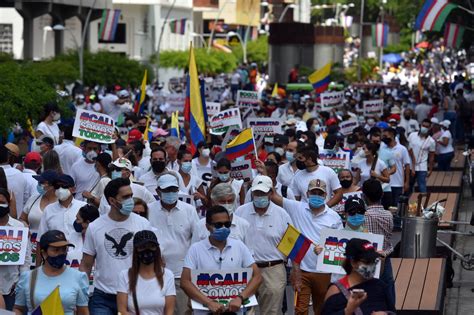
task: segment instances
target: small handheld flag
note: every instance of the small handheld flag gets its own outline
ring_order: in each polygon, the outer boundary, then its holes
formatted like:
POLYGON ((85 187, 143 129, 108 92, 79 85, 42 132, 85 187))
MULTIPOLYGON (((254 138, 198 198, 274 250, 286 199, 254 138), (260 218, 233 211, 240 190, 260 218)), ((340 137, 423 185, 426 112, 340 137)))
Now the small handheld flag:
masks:
POLYGON ((229 160, 232 160, 250 153, 255 150, 255 143, 252 130, 251 128, 246 128, 235 137, 232 141, 227 144, 225 152, 226 156, 229 160))
POLYGON ((61 299, 58 285, 47 298, 41 302, 41 304, 30 314, 33 315, 64 315, 64 310, 61 301, 61 299))
POLYGON ((278 96, 278 83, 275 83, 271 96, 273 98, 279 97, 278 96))
POLYGON ((139 97, 136 101, 135 104, 134 112, 137 114, 139 114, 143 112, 144 108, 143 104, 145 100, 146 93, 147 73, 147 69, 145 69, 144 76, 142 80, 139 97))
POLYGON ((280 242, 277 247, 278 250, 285 255, 295 263, 300 263, 309 249, 313 242, 296 229, 293 225, 289 224, 280 242))
POLYGON ((180 137, 179 127, 178 114, 179 112, 177 111, 173 113, 172 112, 171 121, 171 125, 170 134, 171 136, 180 137))
POLYGON ((389 26, 386 24, 378 23, 374 25, 372 25, 372 36, 373 46, 378 47, 385 47, 387 44, 389 30, 389 26))
POLYGON ((313 87, 316 92, 317 93, 321 93, 325 91, 328 87, 330 82, 331 62, 330 62, 324 66, 320 69, 316 71, 309 76, 308 77, 309 82, 313 85, 313 87))
POLYGON ((415 29, 418 30, 435 31, 439 32, 442 28, 447 17, 453 9, 457 8, 457 5, 451 3, 447 0, 426 0, 423 5, 421 10, 416 19, 415 24, 415 29))

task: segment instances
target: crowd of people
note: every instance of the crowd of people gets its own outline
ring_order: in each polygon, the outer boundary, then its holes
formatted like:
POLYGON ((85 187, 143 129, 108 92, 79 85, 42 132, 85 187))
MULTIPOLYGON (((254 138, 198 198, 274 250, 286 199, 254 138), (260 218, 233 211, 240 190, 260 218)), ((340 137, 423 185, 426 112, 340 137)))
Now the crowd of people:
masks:
MULTIPOLYGON (((279 119, 285 128, 283 134, 267 135, 249 158, 254 166, 250 180, 233 179, 232 166, 235 161, 227 159, 222 143, 224 136, 207 134, 205 141, 196 144, 196 152, 191 148, 189 131, 182 124, 181 137, 172 135, 163 86, 149 87, 145 116, 133 112, 134 91, 116 86, 106 90, 86 88, 75 94, 70 104, 72 110, 85 109, 107 114, 117 122, 114 144, 107 144, 73 138, 73 119, 61 119, 61 109, 54 103, 46 104, 33 136, 22 130, 15 130, 10 142, 0 145, 0 227, 29 227, 29 239, 25 264, 18 266, 0 265, 0 307, 22 314, 33 311, 58 285, 65 314, 191 314, 190 299, 205 305, 212 314, 242 314, 256 311, 242 307, 251 296, 256 295, 259 314, 279 314, 294 306, 296 314, 308 314, 309 308, 316 314, 387 314, 395 312, 395 288, 390 259, 393 253, 392 233, 401 227, 396 208, 401 195, 410 195, 416 185, 419 192, 426 192, 428 178, 436 167, 442 171, 449 171, 457 141, 463 142, 472 132, 474 97, 471 84, 460 71, 449 83, 426 82, 423 86, 389 85, 370 85, 346 88, 342 105, 330 111, 320 111, 318 95, 311 92, 278 90, 278 95, 271 96, 271 88, 262 89, 260 105, 253 115, 279 119), (370 242, 355 237, 346 244, 345 276, 317 271, 317 258, 322 250, 321 230, 326 228, 384 235, 382 250, 377 251, 370 242), (192 270, 221 270, 251 267, 252 277, 245 289, 225 305, 209 298, 192 281, 192 270), (292 262, 276 248, 290 223, 313 242, 300 263, 292 262), (384 99, 383 115, 368 117, 363 116, 363 100, 384 99), (348 168, 334 169, 321 158, 336 155, 349 152, 348 168), (349 134, 342 134, 339 125, 350 119, 358 124, 349 134), (285 292, 290 283, 295 293, 294 305, 285 292), (380 277, 375 279, 375 267, 382 262, 380 277)), ((210 95, 228 94, 221 108, 233 106, 237 89, 256 89, 255 69, 250 66, 250 73, 242 67, 210 95)), ((194 310, 197 315, 210 312, 194 310)))

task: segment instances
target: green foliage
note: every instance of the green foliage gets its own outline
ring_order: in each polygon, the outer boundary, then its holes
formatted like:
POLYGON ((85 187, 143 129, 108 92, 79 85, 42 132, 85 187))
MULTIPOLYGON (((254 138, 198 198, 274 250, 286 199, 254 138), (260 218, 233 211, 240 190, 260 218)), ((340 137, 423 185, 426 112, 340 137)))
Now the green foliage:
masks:
MULTIPOLYGON (((258 64, 262 64, 268 62, 268 36, 259 36, 257 40, 247 42, 247 58, 248 62, 255 62, 258 64)), ((243 59, 243 54, 242 47, 243 46, 239 45, 234 48, 232 48, 232 52, 240 63, 243 59)))
MULTIPOLYGON (((374 79, 375 80, 379 79, 379 74, 375 72, 375 68, 379 66, 379 64, 377 60, 373 58, 367 59, 362 59, 360 64, 361 66, 361 82, 365 82, 370 79, 374 79)), ((347 68, 344 73, 345 75, 345 79, 350 82, 358 82, 358 67, 359 61, 357 61, 354 66, 347 68)))
POLYGON ((383 54, 394 53, 399 53, 407 51, 410 49, 410 45, 400 43, 398 44, 388 45, 388 46, 384 48, 383 52, 385 53, 383 54))
POLYGON ((0 63, 2 62, 13 61, 13 57, 12 55, 5 52, 0 52, 0 63))
POLYGON ((55 59, 51 59, 42 61, 38 62, 30 62, 25 64, 25 68, 30 71, 42 77, 43 80, 51 86, 58 84, 62 86, 69 84, 73 82, 79 77, 79 73, 78 69, 72 63, 65 60, 55 59))

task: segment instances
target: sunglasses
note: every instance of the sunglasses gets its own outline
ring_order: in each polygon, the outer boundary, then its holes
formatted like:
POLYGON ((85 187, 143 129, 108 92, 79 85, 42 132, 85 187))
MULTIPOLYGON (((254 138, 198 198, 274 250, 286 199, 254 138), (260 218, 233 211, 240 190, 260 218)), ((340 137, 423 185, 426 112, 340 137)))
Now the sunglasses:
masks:
POLYGON ((221 222, 211 223, 210 225, 214 226, 217 229, 224 227, 229 228, 231 227, 231 222, 229 221, 225 221, 227 222, 221 222))

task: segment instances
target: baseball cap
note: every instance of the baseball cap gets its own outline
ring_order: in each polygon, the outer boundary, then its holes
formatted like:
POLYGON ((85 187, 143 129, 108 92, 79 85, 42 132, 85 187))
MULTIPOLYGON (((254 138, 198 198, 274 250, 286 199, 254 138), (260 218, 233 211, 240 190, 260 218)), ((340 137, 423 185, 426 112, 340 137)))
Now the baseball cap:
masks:
POLYGON ((150 243, 157 245, 159 245, 157 238, 155 233, 149 230, 143 230, 135 233, 133 240, 133 243, 134 247, 139 246, 141 246, 150 243))
POLYGON ((71 247, 75 247, 74 245, 67 241, 67 240, 64 233, 58 230, 49 230, 41 236, 40 241, 40 248, 42 249, 46 249, 50 246, 57 247, 61 247, 66 246, 71 247))
POLYGON ((12 154, 17 157, 20 155, 20 150, 18 146, 16 144, 12 143, 8 142, 10 143, 6 143, 5 146, 11 154, 12 154))
POLYGON ((327 192, 326 188, 326 184, 325 181, 318 179, 314 179, 310 181, 308 187, 308 191, 310 191, 316 189, 323 191, 325 193, 327 192))
POLYGON ((344 207, 344 211, 347 213, 351 213, 355 212, 360 213, 360 214, 365 213, 366 209, 364 201, 360 198, 355 196, 352 196, 345 202, 344 207))
POLYGON ((40 144, 45 143, 49 145, 54 146, 54 140, 51 138, 47 136, 43 135, 39 137, 36 141, 37 145, 42 145, 40 144))
POLYGON ((57 172, 53 170, 47 170, 45 171, 39 175, 33 175, 32 177, 38 181, 40 183, 48 182, 48 183, 52 184, 57 180, 58 176, 57 172))
POLYGON ((121 168, 125 168, 131 171, 133 170, 133 166, 129 159, 123 158, 119 158, 114 161, 114 162, 109 164, 109 167, 116 166, 114 167, 121 168))
POLYGON ((335 146, 337 142, 337 135, 335 134, 328 134, 325 139, 324 144, 324 149, 330 149, 328 150, 334 149, 335 146))
POLYGON ((439 122, 438 118, 434 117, 432 117, 430 121, 431 121, 431 123, 435 124, 439 124, 439 122))
POLYGON ((25 155, 24 162, 25 163, 32 163, 30 162, 42 163, 42 158, 40 154, 38 152, 32 151, 33 152, 29 152, 25 155))
POLYGON ((117 95, 118 95, 119 98, 125 98, 129 97, 130 94, 129 93, 127 90, 123 89, 124 90, 120 90, 117 95))
POLYGON ((177 178, 173 175, 169 174, 164 174, 158 178, 157 186, 161 189, 165 189, 171 187, 179 187, 177 178))
POLYGON ((138 129, 133 129, 129 131, 128 138, 127 142, 130 143, 134 141, 138 141, 142 139, 143 135, 138 129))
POLYGON ((446 128, 449 128, 451 124, 452 123, 448 120, 443 120, 443 121, 439 123, 441 125, 446 128))
POLYGON ((372 243, 366 240, 361 239, 357 238, 353 238, 346 244, 345 253, 346 257, 350 259, 359 261, 361 260, 369 262, 373 262, 380 257, 372 243))
POLYGON ((279 134, 275 134, 274 137, 274 144, 279 145, 285 145, 289 143, 289 140, 288 136, 279 134))
POLYGON ((58 176, 54 182, 55 187, 56 186, 59 184, 63 184, 68 187, 74 187, 75 185, 75 183, 72 177, 68 175, 64 174, 60 175, 58 175, 58 176))
POLYGON ((378 122, 376 123, 376 127, 380 128, 381 129, 385 129, 389 128, 389 124, 388 126, 387 122, 383 121, 378 122))
POLYGON ((257 176, 256 176, 252 183, 252 187, 251 190, 252 192, 257 191, 261 191, 265 193, 267 193, 272 189, 273 185, 272 179, 270 177, 263 175, 259 175, 257 176))

